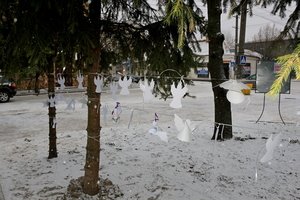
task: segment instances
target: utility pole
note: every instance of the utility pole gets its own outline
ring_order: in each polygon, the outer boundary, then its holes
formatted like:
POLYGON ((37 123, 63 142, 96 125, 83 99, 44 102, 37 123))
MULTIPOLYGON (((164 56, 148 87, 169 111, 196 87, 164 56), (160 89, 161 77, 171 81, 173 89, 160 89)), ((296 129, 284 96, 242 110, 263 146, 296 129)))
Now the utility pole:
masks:
POLYGON ((238 56, 238 28, 239 30, 238 23, 239 18, 237 13, 235 17, 236 18, 235 31, 235 52, 234 56, 235 60, 234 73, 234 79, 236 75, 235 72, 237 69, 238 63, 239 65, 238 61, 239 63, 238 59, 239 61, 238 56))
POLYGON ((246 28, 247 8, 247 4, 248 0, 245 0, 242 5, 241 8, 241 14, 240 29, 239 46, 238 52, 238 56, 237 61, 238 59, 237 66, 237 79, 242 78, 242 67, 243 67, 240 62, 240 56, 244 55, 244 46, 245 42, 246 28))

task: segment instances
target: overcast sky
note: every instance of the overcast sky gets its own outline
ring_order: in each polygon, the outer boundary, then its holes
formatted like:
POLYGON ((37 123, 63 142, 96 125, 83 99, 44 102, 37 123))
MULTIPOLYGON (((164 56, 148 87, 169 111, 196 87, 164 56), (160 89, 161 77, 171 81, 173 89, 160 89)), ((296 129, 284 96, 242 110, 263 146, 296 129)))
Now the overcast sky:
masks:
MULTIPOLYGON (((246 36, 246 41, 252 41, 254 35, 258 33, 259 29, 268 25, 272 27, 274 26, 281 31, 284 27, 289 15, 292 11, 293 9, 288 7, 287 11, 287 15, 284 19, 280 18, 277 14, 276 16, 270 13, 271 8, 268 9, 269 11, 260 7, 257 7, 253 9, 253 16, 251 16, 247 15, 246 36)), ((230 33, 234 36, 235 36, 235 17, 230 18, 229 20, 228 15, 229 14, 223 14, 222 16, 222 20, 221 27, 222 25, 222 30, 223 34, 230 33)), ((240 26, 240 22, 239 20, 239 25, 237 26, 240 26)))
MULTIPOLYGON (((263 27, 268 25, 272 27, 273 27, 274 24, 277 29, 282 30, 287 20, 290 13, 294 10, 295 6, 295 4, 291 5, 293 6, 287 8, 287 14, 286 18, 282 19, 277 15, 276 16, 271 14, 271 10, 274 6, 269 6, 269 7, 265 9, 260 7, 261 6, 257 6, 253 8, 253 15, 251 18, 248 14, 247 18, 246 37, 246 41, 251 41, 253 40, 253 36, 258 33, 259 29, 263 27)), ((221 28, 224 35, 231 34, 233 38, 234 36, 235 38, 235 17, 232 17, 230 20, 227 13, 223 14, 222 15, 222 19, 221 28)), ((200 3, 197 5, 202 9, 203 13, 207 16, 207 7, 205 6, 201 6, 204 4, 200 3)), ((151 5, 151 6, 156 7, 157 0, 148 0, 151 5)), ((199 1, 195 0, 197 1, 195 2, 201 2, 199 1)), ((239 25, 240 27, 240 23, 239 21, 239 25)))

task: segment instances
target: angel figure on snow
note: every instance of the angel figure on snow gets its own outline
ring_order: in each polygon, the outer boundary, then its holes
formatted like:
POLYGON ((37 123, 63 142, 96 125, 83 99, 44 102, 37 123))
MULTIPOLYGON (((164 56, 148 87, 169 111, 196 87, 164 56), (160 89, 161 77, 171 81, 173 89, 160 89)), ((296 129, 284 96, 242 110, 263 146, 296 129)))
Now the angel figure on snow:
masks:
POLYGON ((119 102, 116 102, 116 105, 112 112, 112 118, 114 122, 118 122, 120 118, 120 115, 122 111, 121 107, 119 102))
POLYGON ((60 85, 60 90, 64 90, 65 88, 65 78, 60 74, 58 74, 57 80, 60 85))
POLYGON ((96 91, 94 92, 98 93, 101 93, 102 91, 103 82, 103 78, 98 75, 97 77, 94 77, 94 83, 96 86, 96 91))
POLYGON ((152 100, 154 97, 152 93, 153 92, 154 84, 153 78, 150 83, 150 85, 147 79, 146 80, 145 78, 144 83, 143 85, 141 80, 140 84, 140 88, 143 92, 143 96, 144 102, 148 102, 152 100))
POLYGON ((184 87, 182 81, 180 81, 177 86, 176 88, 174 81, 171 87, 171 91, 173 98, 171 104, 170 102, 170 107, 175 108, 182 108, 181 100, 186 93, 188 92, 188 89, 185 83, 184 87))
POLYGON ((129 95, 130 93, 128 89, 128 88, 131 84, 132 83, 132 79, 130 76, 129 78, 126 76, 124 76, 122 81, 121 77, 119 80, 119 84, 121 88, 120 94, 123 95, 129 95))

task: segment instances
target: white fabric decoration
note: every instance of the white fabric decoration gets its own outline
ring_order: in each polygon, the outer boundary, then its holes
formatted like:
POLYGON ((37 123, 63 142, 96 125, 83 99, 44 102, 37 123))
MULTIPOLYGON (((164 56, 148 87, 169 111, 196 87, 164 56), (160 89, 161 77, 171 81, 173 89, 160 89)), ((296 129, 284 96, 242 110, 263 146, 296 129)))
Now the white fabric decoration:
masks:
MULTIPOLYGON (((83 80, 84 80, 83 76, 79 71, 77 75, 78 89, 83 89, 83 80)), ((76 53, 75 55, 77 55, 76 53)))
POLYGON ((177 138, 181 141, 186 142, 190 142, 191 140, 192 131, 191 128, 191 122, 188 118, 184 123, 183 121, 178 115, 174 114, 174 120, 175 126, 177 130, 180 133, 177 136, 177 138))
POLYGON ((98 75, 97 77, 94 77, 94 83, 96 86, 96 93, 101 93, 102 91, 103 82, 103 78, 98 75))
POLYGON ((273 138, 273 134, 269 137, 266 143, 266 151, 267 151, 263 157, 261 158, 260 162, 264 163, 269 161, 273 158, 273 154, 275 149, 278 145, 280 141, 281 133, 278 134, 278 135, 273 138))
POLYGON ((120 118, 120 115, 122 111, 121 107, 119 102, 116 102, 116 105, 112 112, 112 118, 114 122, 118 122, 120 118))
POLYGON ((65 78, 59 74, 58 76, 58 80, 57 80, 60 85, 60 88, 58 89, 63 90, 65 89, 65 84, 64 86, 65 80, 65 78))
POLYGON ((246 84, 236 81, 238 80, 231 79, 229 80, 224 82, 219 85, 221 87, 228 90, 239 92, 241 92, 241 90, 246 89, 250 89, 246 84))
POLYGON ((242 92, 243 89, 250 89, 247 85, 240 82, 237 82, 237 80, 230 79, 230 80, 224 82, 220 84, 220 88, 221 87, 225 89, 229 90, 226 95, 229 102, 234 103, 232 104, 237 104, 241 103, 245 100, 245 96, 242 92))
POLYGON ((56 104, 55 97, 53 98, 54 97, 49 97, 48 102, 49 107, 55 107, 55 102, 56 104))
POLYGON ((119 84, 121 88, 120 94, 123 95, 129 95, 130 93, 128 89, 128 88, 131 84, 132 83, 132 79, 130 76, 128 79, 126 75, 124 78, 123 76, 123 81, 120 77, 119 82, 119 84))
POLYGON ((171 91, 173 98, 171 104, 170 102, 170 107, 175 108, 182 108, 181 100, 186 93, 187 93, 188 89, 186 85, 183 87, 182 81, 180 81, 177 86, 176 88, 174 81, 171 87, 171 91))
POLYGON ((143 85, 141 80, 140 83, 140 88, 143 92, 143 96, 144 102, 150 102, 154 97, 154 95, 152 94, 154 86, 154 83, 153 78, 150 83, 150 85, 147 79, 146 80, 145 78, 144 83, 143 85))
POLYGON ((117 100, 117 94, 116 96, 118 89, 118 83, 113 81, 113 82, 110 83, 110 91, 112 95, 112 98, 115 100, 117 100))
POLYGON ((245 95, 241 92, 240 92, 229 90, 226 95, 227 98, 229 102, 233 103, 234 104, 238 104, 242 103, 245 99, 245 95))
POLYGON ((158 123, 158 119, 159 121, 157 113, 155 113, 155 118, 153 122, 152 123, 152 128, 150 128, 148 132, 152 134, 153 135, 158 136, 162 141, 167 142, 168 142, 168 137, 166 132, 162 131, 159 130, 158 123))

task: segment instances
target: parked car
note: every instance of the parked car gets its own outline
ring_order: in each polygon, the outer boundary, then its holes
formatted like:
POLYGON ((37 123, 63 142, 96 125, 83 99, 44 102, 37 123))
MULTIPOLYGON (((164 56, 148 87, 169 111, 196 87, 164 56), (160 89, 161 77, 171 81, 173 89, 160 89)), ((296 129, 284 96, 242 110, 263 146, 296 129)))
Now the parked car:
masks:
POLYGON ((14 81, 6 78, 1 75, 0 76, 0 103, 7 102, 16 95, 16 85, 14 81))
POLYGON ((256 74, 253 74, 249 76, 242 80, 242 83, 247 84, 251 84, 252 86, 251 90, 252 89, 256 89, 256 74))

